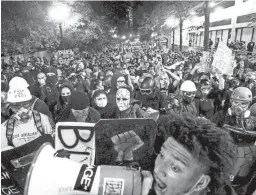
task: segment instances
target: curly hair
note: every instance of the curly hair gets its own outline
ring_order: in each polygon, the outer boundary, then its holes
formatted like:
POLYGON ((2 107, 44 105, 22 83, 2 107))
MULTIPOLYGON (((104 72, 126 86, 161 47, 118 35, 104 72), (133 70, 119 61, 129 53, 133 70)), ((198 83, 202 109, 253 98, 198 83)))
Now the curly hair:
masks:
POLYGON ((229 180, 231 175, 237 154, 236 146, 232 138, 227 131, 219 128, 213 123, 207 119, 198 117, 196 118, 186 113, 178 115, 172 113, 167 116, 162 118, 159 125, 159 130, 164 134, 165 140, 170 136, 171 136, 177 141, 185 147, 198 161, 204 165, 208 166, 208 170, 207 174, 211 177, 211 181, 208 187, 210 191, 214 193, 218 192, 223 185, 224 182, 229 180))

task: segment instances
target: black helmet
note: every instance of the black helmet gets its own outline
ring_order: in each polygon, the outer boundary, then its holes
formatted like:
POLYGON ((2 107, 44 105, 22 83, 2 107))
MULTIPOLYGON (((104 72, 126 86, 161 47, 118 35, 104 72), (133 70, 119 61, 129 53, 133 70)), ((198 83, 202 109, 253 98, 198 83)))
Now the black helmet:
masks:
POLYGON ((147 77, 141 82, 140 87, 140 92, 143 94, 148 94, 149 96, 150 92, 151 94, 155 86, 155 82, 153 78, 151 77, 147 77))

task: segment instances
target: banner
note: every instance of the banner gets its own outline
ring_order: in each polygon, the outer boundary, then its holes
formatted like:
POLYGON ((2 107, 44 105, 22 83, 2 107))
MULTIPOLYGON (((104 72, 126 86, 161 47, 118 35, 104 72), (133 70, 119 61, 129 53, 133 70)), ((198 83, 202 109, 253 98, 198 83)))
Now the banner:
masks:
POLYGON ((212 53, 205 51, 203 51, 203 55, 201 59, 200 58, 200 62, 201 60, 200 65, 198 69, 199 72, 205 72, 207 73, 211 71, 211 69, 213 61, 213 57, 212 53))
POLYGON ((96 141, 96 165, 105 164, 112 165, 118 163, 127 162, 139 162, 140 166, 146 169, 153 165, 152 164, 151 157, 153 153, 154 142, 155 142, 157 126, 155 121, 152 119, 109 119, 105 120, 101 120, 95 125, 96 141))
POLYGON ((219 70, 222 74, 231 75, 233 75, 233 69, 235 68, 234 57, 233 55, 232 57, 232 50, 227 47, 222 41, 220 41, 218 46, 217 50, 214 55, 214 59, 212 65, 212 66, 219 70))
POLYGON ((95 154, 95 144, 94 123, 90 123, 70 122, 60 122, 56 124, 55 149, 55 150, 60 152, 64 152, 69 155, 69 158, 77 162, 89 165, 93 165, 94 164, 95 154))
POLYGON ((60 50, 58 51, 54 54, 56 59, 57 59, 60 64, 70 65, 69 64, 72 59, 73 61, 74 59, 74 55, 75 57, 74 51, 71 49, 67 49, 69 50, 60 50))

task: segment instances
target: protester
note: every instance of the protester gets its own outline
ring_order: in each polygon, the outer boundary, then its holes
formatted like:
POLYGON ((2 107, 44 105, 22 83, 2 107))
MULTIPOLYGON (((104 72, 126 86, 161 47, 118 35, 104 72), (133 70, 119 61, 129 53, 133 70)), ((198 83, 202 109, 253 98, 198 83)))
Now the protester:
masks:
MULTIPOLYGON (((146 44, 136 47, 124 43, 121 48, 109 46, 101 51, 88 52, 68 58, 65 62, 56 55, 52 58, 31 56, 27 59, 12 57, 9 63, 2 60, 1 98, 2 140, 4 150, 13 148, 12 143, 16 147, 29 142, 44 134, 52 134, 54 126, 59 122, 71 122, 68 124, 89 124, 93 127, 101 119, 110 119, 114 121, 121 121, 125 119, 132 119, 138 121, 138 124, 128 124, 136 126, 153 118, 158 125, 157 132, 147 127, 147 131, 156 133, 156 140, 154 135, 150 136, 155 147, 156 154, 163 148, 155 163, 155 194, 223 194, 219 191, 224 189, 224 194, 230 194, 233 189, 228 183, 228 171, 236 151, 233 147, 233 142, 227 132, 229 131, 238 147, 241 142, 246 147, 254 147, 256 138, 252 136, 238 140, 238 136, 234 136, 234 131, 239 132, 244 136, 256 132, 255 108, 256 96, 256 68, 253 55, 249 57, 238 52, 235 53, 235 62, 237 66, 232 65, 233 71, 225 72, 221 67, 217 68, 212 65, 213 60, 216 56, 211 53, 207 61, 203 61, 205 52, 185 51, 163 51, 157 47, 151 47, 146 44), (189 161, 189 169, 172 159, 170 155, 174 154, 175 149, 175 156, 182 152, 189 161), (17 100, 11 99, 14 91, 13 85, 19 88, 14 90, 25 92, 24 98, 17 96, 17 100), (14 132, 13 139, 8 139, 5 132, 14 132), (205 69, 207 62, 210 68, 205 69), (40 116, 42 120, 35 120, 40 116), (210 119, 214 123, 211 123, 206 119, 210 119), (17 126, 12 126, 14 121, 17 126), (43 129, 39 128, 42 123, 43 129), (18 138, 23 135, 24 139, 18 138), (171 172, 169 167, 172 163, 171 172), (54 119, 54 123, 50 118, 54 119)), ((253 170, 251 174, 244 172, 249 181, 255 179, 253 170)), ((234 189, 238 192, 240 192, 239 186, 246 189, 245 185, 240 184, 234 189)), ((149 164, 156 160, 151 156, 147 156, 149 164)), ((214 45, 210 42, 209 47, 217 47, 219 43, 214 45)), ((140 143, 136 137, 134 147, 140 143)), ((253 155, 250 162, 255 163, 255 159, 253 155)), ((149 169, 154 170, 153 165, 149 165, 149 169)), ((111 146, 101 146, 107 149, 111 146)), ((248 189, 252 189, 250 184, 248 189)), ((239 47, 243 45, 239 43, 239 47)))
MULTIPOLYGON (((35 109, 36 99, 32 97, 28 89, 28 85, 24 79, 18 77, 14 77, 10 82, 9 90, 7 96, 7 101, 11 110, 14 114, 11 115, 10 119, 3 123, 1 127, 2 136, 1 145, 2 150, 9 149, 13 147, 17 147, 29 142, 44 134, 53 134, 54 130, 53 128, 54 124, 48 116, 41 113, 35 109)), ((40 106, 37 107, 40 108, 40 106)))
POLYGON ((60 122, 65 122, 63 121, 70 122, 88 122, 95 123, 99 121, 101 117, 99 112, 90 106, 90 104, 89 99, 87 95, 81 92, 73 92, 71 95, 70 100, 70 104, 65 108, 61 111, 57 117, 57 121, 60 122))
POLYGON ((228 132, 222 130, 206 119, 196 118, 187 114, 178 115, 172 115, 161 119, 159 123, 159 129, 163 130, 166 140, 163 144, 155 162, 154 173, 154 179, 155 181, 154 188, 156 195, 165 194, 171 194, 175 195, 182 194, 193 194, 197 195, 202 194, 231 194, 232 188, 225 184, 228 184, 229 178, 236 156, 236 147, 228 132))

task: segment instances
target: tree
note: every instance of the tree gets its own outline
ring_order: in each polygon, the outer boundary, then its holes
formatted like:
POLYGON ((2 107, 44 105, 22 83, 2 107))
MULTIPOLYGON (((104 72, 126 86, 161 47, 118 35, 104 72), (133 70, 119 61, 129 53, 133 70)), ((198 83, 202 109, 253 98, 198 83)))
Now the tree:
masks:
POLYGON ((182 36, 183 24, 184 20, 188 18, 190 14, 189 10, 200 3, 197 2, 189 1, 184 2, 182 1, 167 1, 165 2, 157 2, 153 7, 152 5, 152 9, 147 12, 145 12, 144 16, 141 18, 140 23, 140 31, 144 33, 150 33, 155 30, 158 31, 161 29, 166 32, 170 32, 170 30, 166 30, 165 28, 161 28, 161 27, 170 16, 174 16, 179 20, 180 36, 180 51, 182 48, 182 36))
POLYGON ((2 38, 1 42, 2 44, 2 51, 10 53, 23 53, 32 52, 36 50, 46 48, 50 48, 58 44, 58 40, 56 36, 56 29, 54 24, 48 20, 45 19, 45 15, 47 14, 47 9, 46 9, 50 2, 2 2, 2 18, 1 22, 2 28, 1 34, 2 38))

